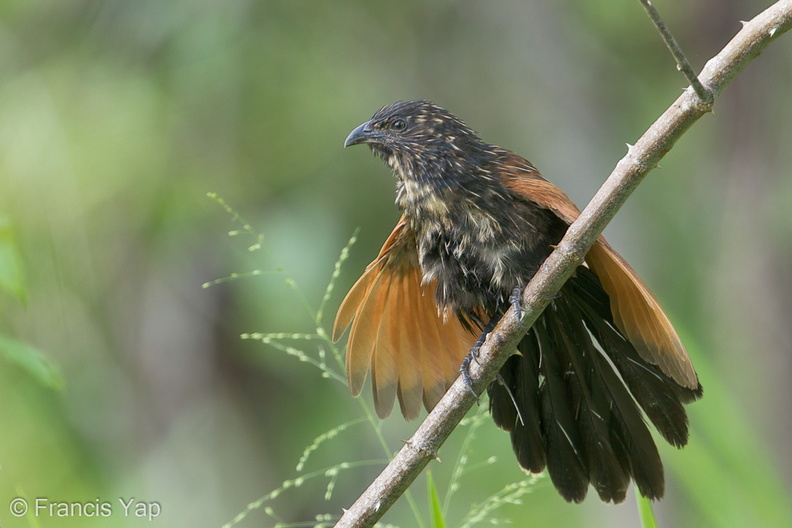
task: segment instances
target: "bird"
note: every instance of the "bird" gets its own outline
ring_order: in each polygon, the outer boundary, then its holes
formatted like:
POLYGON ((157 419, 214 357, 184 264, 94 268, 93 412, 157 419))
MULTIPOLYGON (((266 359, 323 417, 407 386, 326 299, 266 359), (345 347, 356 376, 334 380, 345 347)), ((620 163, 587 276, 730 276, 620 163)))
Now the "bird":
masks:
MULTIPOLYGON (((359 396, 370 371, 375 410, 380 418, 389 416, 397 400, 405 419, 415 419, 423 407, 430 411, 460 374, 460 366, 476 355, 477 349, 508 309, 520 309, 517 295, 531 279, 580 213, 573 201, 524 158, 511 151, 484 142, 471 128, 444 108, 424 99, 386 105, 348 135, 343 146, 364 144, 390 168, 396 181, 396 204, 402 215, 378 254, 344 297, 333 324, 332 339, 336 343, 349 328, 346 356, 347 381, 353 397, 359 396)), ((508 432, 520 468, 533 475, 546 471, 559 494, 569 502, 582 502, 591 485, 603 502, 622 503, 632 480, 642 495, 656 501, 663 497, 665 485, 663 466, 648 421, 671 446, 682 447, 689 441, 689 422, 684 406, 702 397, 703 390, 686 348, 654 295, 622 257, 600 236, 567 282, 522 339, 487 389, 490 414, 498 427, 508 432)))

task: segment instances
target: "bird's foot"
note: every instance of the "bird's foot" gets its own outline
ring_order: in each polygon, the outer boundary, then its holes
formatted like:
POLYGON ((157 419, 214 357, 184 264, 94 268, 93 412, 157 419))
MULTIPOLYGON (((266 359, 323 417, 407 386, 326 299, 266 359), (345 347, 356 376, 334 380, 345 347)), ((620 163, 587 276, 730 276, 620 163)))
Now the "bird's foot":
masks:
POLYGON ((473 388, 472 379, 469 372, 470 365, 472 361, 476 361, 479 353, 478 347, 473 347, 463 360, 460 368, 460 372, 465 384, 469 391, 476 399, 477 403, 479 403, 479 397, 473 388))
POLYGON ((521 297, 523 289, 522 287, 516 287, 512 292, 509 298, 510 303, 521 326, 522 326, 522 321, 521 323, 523 313, 521 301, 521 297))
POLYGON ((486 338, 490 331, 490 329, 488 324, 475 343, 470 349, 468 354, 464 358, 460 367, 460 373, 468 389, 476 398, 478 403, 478 396, 474 390, 472 384, 472 380, 469 373, 470 364, 474 361, 478 362, 478 358, 480 353, 480 349, 486 340, 486 338))
POLYGON ((481 348, 485 342, 489 334, 495 327, 500 320, 500 316, 496 316, 491 318, 489 322, 484 327, 480 335, 463 360, 460 368, 460 372, 463 379, 470 392, 476 397, 477 402, 480 400, 473 387, 472 379, 469 372, 470 365, 474 361, 478 363, 478 359, 481 348))
MULTIPOLYGON (((522 295, 523 287, 516 287, 512 292, 509 298, 509 301, 519 321, 522 327, 522 321, 523 312, 521 299, 522 295)), ((557 299, 561 297, 561 291, 547 298, 551 301, 557 299)))

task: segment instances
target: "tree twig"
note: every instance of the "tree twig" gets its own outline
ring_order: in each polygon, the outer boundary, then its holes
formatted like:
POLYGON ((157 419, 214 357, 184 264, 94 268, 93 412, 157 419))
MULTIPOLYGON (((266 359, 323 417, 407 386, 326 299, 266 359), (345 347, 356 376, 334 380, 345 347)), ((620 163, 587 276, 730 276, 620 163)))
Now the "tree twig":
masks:
POLYGON ((703 102, 710 104, 714 101, 714 97, 711 91, 704 87, 696 75, 681 48, 650 0, 639 0, 657 29, 666 45, 677 63, 677 69, 683 73, 695 92, 703 102))
MULTIPOLYGON (((525 289, 522 296, 523 316, 521 321, 510 311, 491 334, 481 349, 479 362, 471 365, 470 372, 475 392, 480 394, 493 379, 526 331, 537 319, 550 300, 583 260, 588 250, 619 208, 645 176, 694 122, 711 110, 712 104, 705 101, 689 87, 644 134, 618 163, 609 177, 525 289)), ((476 401, 462 380, 458 379, 391 462, 341 518, 335 528, 357 528, 373 526, 437 454, 440 447, 476 401)), ((702 84, 715 99, 737 74, 773 40, 792 27, 792 0, 780 0, 743 26, 742 30, 714 57, 707 62, 699 77, 702 84)))

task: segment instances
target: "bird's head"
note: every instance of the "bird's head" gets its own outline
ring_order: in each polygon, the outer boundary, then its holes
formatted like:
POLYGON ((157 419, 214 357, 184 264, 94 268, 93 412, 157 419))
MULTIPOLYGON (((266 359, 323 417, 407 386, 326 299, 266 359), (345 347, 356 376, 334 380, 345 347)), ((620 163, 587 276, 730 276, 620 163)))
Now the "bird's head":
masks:
POLYGON ((368 144, 372 151, 387 162, 400 178, 410 177, 435 178, 447 175, 447 170, 460 169, 469 164, 482 164, 478 157, 488 155, 489 149, 468 126, 448 111, 428 101, 416 101, 398 102, 382 108, 368 121, 355 128, 346 139, 344 146, 368 144))

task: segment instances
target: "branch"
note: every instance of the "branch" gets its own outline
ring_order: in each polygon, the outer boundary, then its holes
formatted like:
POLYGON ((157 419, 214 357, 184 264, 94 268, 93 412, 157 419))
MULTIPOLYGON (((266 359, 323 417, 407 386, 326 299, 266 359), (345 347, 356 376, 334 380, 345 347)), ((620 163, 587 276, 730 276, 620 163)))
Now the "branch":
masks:
MULTIPOLYGON (((521 321, 510 310, 490 335, 481 350, 479 362, 471 364, 471 375, 475 392, 479 395, 494 378, 527 330, 538 318, 542 311, 584 259, 588 250, 620 207, 646 175, 695 121, 712 109, 712 103, 703 101, 690 86, 628 151, 579 217, 570 227, 560 243, 526 287, 522 295, 523 316, 521 321)), ((440 447, 476 401, 462 380, 458 379, 391 462, 336 524, 336 528, 369 527, 374 525, 436 455, 440 447)), ((781 0, 742 26, 742 30, 717 55, 707 62, 699 77, 704 88, 716 98, 738 73, 772 41, 792 27, 792 0, 781 0)))
POLYGON ((693 89, 701 100, 709 104, 713 103, 714 97, 712 93, 703 86, 695 74, 690 64, 673 36, 650 0, 639 0, 657 29, 670 52, 673 56, 677 64, 677 69, 683 73, 693 89))

